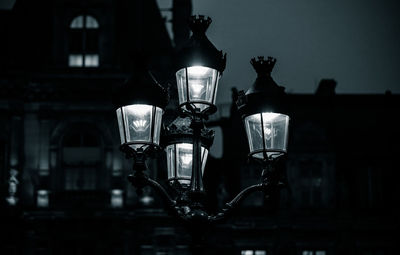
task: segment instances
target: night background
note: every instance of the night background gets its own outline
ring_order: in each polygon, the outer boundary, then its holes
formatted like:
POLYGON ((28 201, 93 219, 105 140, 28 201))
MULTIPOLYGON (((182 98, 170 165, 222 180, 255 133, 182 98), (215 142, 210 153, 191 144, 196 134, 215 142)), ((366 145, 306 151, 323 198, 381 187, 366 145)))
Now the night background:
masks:
MULTIPOLYGON (((170 88, 171 98, 163 118, 165 126, 175 118, 178 103, 175 76, 172 63, 176 53, 191 34, 186 22, 192 14, 208 15, 214 20, 206 33, 212 43, 227 54, 227 65, 219 84, 217 102, 218 111, 205 123, 217 133, 207 161, 204 180, 208 194, 207 209, 215 214, 244 187, 260 182, 261 167, 247 159, 248 147, 243 125, 232 98, 237 98, 237 90, 247 90, 257 77, 249 61, 255 56, 272 56, 278 59, 271 76, 280 85, 285 86, 291 111, 288 155, 284 165, 287 185, 277 194, 267 199, 260 194, 251 195, 227 221, 209 227, 205 235, 204 248, 206 254, 269 255, 273 254, 327 255, 340 254, 379 255, 396 254, 399 228, 399 189, 397 178, 400 135, 397 118, 400 106, 398 75, 400 52, 400 4, 395 0, 375 1, 370 0, 304 1, 253 0, 214 1, 210 0, 54 0, 34 1, 24 0, 8 1, 0 0, 0 230, 0 254, 191 254, 192 234, 195 230, 186 227, 165 211, 162 199, 149 188, 138 195, 126 179, 132 168, 132 159, 126 159, 119 149, 120 141, 116 116, 112 101, 114 90, 128 78, 137 75, 144 61, 161 85, 170 88)), ((168 188, 165 155, 161 152, 159 157, 148 160, 149 174, 168 188)))

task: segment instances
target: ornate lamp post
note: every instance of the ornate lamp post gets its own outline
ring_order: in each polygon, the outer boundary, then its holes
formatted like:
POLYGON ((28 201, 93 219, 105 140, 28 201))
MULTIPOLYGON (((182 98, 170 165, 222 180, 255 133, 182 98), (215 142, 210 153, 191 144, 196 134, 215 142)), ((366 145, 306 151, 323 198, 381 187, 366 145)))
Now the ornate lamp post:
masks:
POLYGON ((206 128, 204 122, 208 116, 216 111, 215 101, 219 79, 225 67, 226 59, 225 55, 218 51, 206 37, 205 32, 212 20, 203 16, 193 16, 189 24, 194 34, 182 48, 177 57, 176 74, 179 98, 179 108, 183 117, 178 118, 162 131, 161 144, 160 140, 161 119, 167 96, 159 84, 147 73, 139 79, 132 79, 125 85, 121 98, 116 102, 117 114, 121 138, 121 147, 128 157, 133 157, 135 162, 133 167, 134 173, 128 177, 132 185, 140 189, 148 185, 158 191, 167 203, 169 209, 177 216, 187 222, 198 224, 223 220, 248 195, 257 191, 261 191, 268 195, 270 191, 278 186, 283 173, 275 169, 276 161, 286 154, 289 118, 281 106, 285 95, 284 88, 277 85, 272 79, 270 75, 276 60, 270 57, 266 60, 260 57, 251 61, 258 75, 254 85, 245 93, 241 91, 237 103, 245 124, 250 150, 249 156, 262 162, 264 170, 262 174, 262 181, 241 191, 221 212, 215 215, 208 214, 205 209, 205 190, 203 184, 203 173, 209 148, 212 144, 214 135, 213 131, 206 128), (145 157, 152 152, 157 151, 160 147, 164 148, 167 158, 168 179, 167 183, 178 192, 172 198, 160 183, 148 177, 146 170, 145 157))

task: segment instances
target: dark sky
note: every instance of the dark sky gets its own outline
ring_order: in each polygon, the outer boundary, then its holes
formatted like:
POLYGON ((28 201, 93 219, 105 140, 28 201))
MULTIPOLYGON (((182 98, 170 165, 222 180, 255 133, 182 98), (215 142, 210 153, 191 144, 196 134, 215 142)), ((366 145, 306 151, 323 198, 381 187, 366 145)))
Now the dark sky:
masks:
POLYGON ((250 86, 256 77, 249 62, 250 58, 260 55, 270 55, 276 57, 278 61, 272 74, 277 83, 285 86, 288 92, 299 93, 314 93, 321 78, 333 78, 337 80, 337 93, 384 93, 387 89, 396 94, 400 93, 399 72, 400 48, 400 4, 398 0, 254 0, 193 0, 193 14, 202 14, 210 16, 213 21, 208 33, 210 39, 218 48, 227 52, 228 56, 227 68, 221 80, 218 97, 219 103, 230 100, 230 89, 233 85, 243 90, 250 86))
POLYGON ((8 9, 12 8, 13 4, 14 4, 15 0, 0 0, 0 9, 8 9))
MULTIPOLYGON (((320 78, 334 78, 338 81, 337 93, 384 93, 387 89, 396 94, 400 93, 399 73, 400 47, 400 5, 399 0, 210 0, 193 0, 193 14, 203 14, 212 17, 213 21, 208 33, 211 40, 217 47, 228 53, 227 68, 221 80, 217 99, 218 103, 230 102, 230 89, 234 86, 240 89, 247 89, 256 77, 249 62, 250 58, 260 55, 270 55, 279 59, 272 74, 278 84, 285 86, 288 92, 297 93, 314 93, 320 78)), ((10 7, 15 0, 0 0, 0 8, 10 7)), ((156 0, 160 3, 171 4, 171 0, 156 0)))

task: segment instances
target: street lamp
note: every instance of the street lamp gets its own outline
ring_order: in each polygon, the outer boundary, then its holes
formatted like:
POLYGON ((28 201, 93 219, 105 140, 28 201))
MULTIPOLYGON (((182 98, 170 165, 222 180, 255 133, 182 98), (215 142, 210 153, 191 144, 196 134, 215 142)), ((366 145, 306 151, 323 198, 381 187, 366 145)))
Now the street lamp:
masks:
POLYGON ((162 117, 165 108, 168 102, 168 93, 154 78, 151 73, 141 66, 137 66, 134 74, 130 77, 125 82, 116 92, 114 96, 114 102, 118 122, 121 145, 120 149, 124 152, 127 158, 134 158, 134 166, 136 175, 143 175, 146 168, 145 162, 147 156, 161 149, 160 144, 160 134, 162 122, 162 117))
POLYGON ((253 58, 251 62, 258 75, 256 80, 251 88, 245 93, 240 90, 237 103, 239 111, 241 114, 245 125, 250 151, 249 156, 258 159, 269 161, 279 158, 287 153, 288 132, 289 122, 289 116, 285 114, 287 112, 285 100, 285 96, 284 87, 278 86, 272 78, 271 73, 277 59, 270 57, 266 59, 263 57, 258 57, 258 59, 253 58))
POLYGON ((192 36, 182 47, 178 53, 176 61, 176 77, 180 108, 186 111, 197 111, 209 114, 213 113, 217 110, 215 105, 218 83, 226 64, 226 55, 216 49, 216 48, 208 39, 205 33, 211 22, 211 18, 200 15, 198 16, 192 16, 188 25, 192 31, 192 36))
MULTIPOLYGON (((175 187, 182 186, 182 188, 187 188, 190 184, 192 173, 193 163, 192 165, 193 157, 193 130, 190 126, 191 121, 189 117, 184 118, 178 117, 166 128, 163 142, 167 158, 168 180, 169 184, 175 187)), ((201 171, 203 176, 210 145, 213 143, 214 133, 211 129, 203 129, 200 137, 201 145, 201 171)))
POLYGON ((276 166, 276 161, 286 155, 289 118, 282 107, 284 96, 284 88, 277 85, 272 79, 270 75, 276 60, 270 57, 266 60, 260 57, 251 61, 258 74, 255 84, 245 93, 241 90, 237 103, 239 111, 242 115, 248 138, 250 150, 250 157, 262 162, 263 170, 261 183, 245 188, 217 214, 213 215, 205 211, 206 194, 203 184, 203 174, 209 149, 213 142, 214 132, 206 128, 205 120, 217 110, 215 103, 218 81, 225 67, 226 57, 222 52, 217 50, 207 38, 205 33, 212 20, 203 16, 192 16, 190 23, 193 35, 177 54, 176 61, 176 79, 179 97, 179 108, 181 115, 168 126, 160 131, 163 108, 166 104, 165 92, 147 72, 140 80, 131 79, 122 95, 122 100, 117 105, 117 114, 121 138, 121 147, 128 157, 134 157, 134 173, 127 178, 139 191, 145 186, 150 186, 156 190, 167 203, 167 207, 180 219, 200 226, 204 223, 216 222, 224 219, 250 194, 261 191, 268 195, 279 186, 283 174, 276 166), (173 198, 159 182, 150 178, 146 173, 145 155, 157 150, 163 147, 167 156, 168 185, 175 190, 173 198))
POLYGON ((144 104, 138 104, 132 103, 132 104, 121 106, 116 111, 117 115, 121 141, 121 145, 126 148, 132 149, 134 151, 141 150, 139 149, 145 150, 151 147, 155 147, 159 146, 161 122, 163 111, 160 107, 154 105, 144 104))

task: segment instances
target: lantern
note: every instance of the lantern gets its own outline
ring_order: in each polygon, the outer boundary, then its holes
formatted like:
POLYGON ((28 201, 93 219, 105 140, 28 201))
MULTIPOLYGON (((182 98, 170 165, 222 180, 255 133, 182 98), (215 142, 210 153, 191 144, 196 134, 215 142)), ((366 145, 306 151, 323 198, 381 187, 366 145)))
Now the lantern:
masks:
POLYGON ((159 107, 153 105, 141 104, 133 104, 120 107, 116 110, 121 140, 121 145, 126 145, 135 150, 141 147, 144 151, 149 146, 158 146, 160 141, 160 132, 163 110, 159 107))
POLYGON ((264 157, 264 152, 268 158, 279 156, 287 152, 287 137, 288 131, 289 117, 283 114, 270 112, 265 112, 261 113, 258 113, 245 117, 244 121, 251 155, 256 158, 263 159, 264 157))
MULTIPOLYGON (((170 124, 166 129, 164 140, 165 150, 167 158, 168 180, 171 184, 176 182, 185 187, 189 186, 191 180, 193 164, 193 131, 190 127, 190 118, 181 118, 179 117, 170 124)), ((204 173, 206 163, 209 149, 212 144, 214 133, 212 130, 207 129, 203 129, 201 135, 201 165, 202 173, 204 173)))
POLYGON ((159 85, 150 72, 139 68, 123 85, 118 91, 114 98, 115 102, 121 143, 121 148, 126 152, 135 152, 139 150, 144 150, 158 148, 160 141, 160 133, 162 121, 163 110, 168 102, 168 95, 165 89, 159 85))
POLYGON ((205 33, 211 22, 210 18, 199 15, 191 17, 189 26, 193 33, 191 37, 187 43, 183 45, 177 56, 176 76, 180 107, 184 110, 189 111, 196 109, 200 112, 209 114, 216 111, 215 103, 217 94, 218 82, 226 65, 226 57, 222 52, 217 50, 213 44, 208 39, 205 33))
POLYGON ((237 104, 243 119, 246 131, 250 151, 249 155, 257 159, 270 160, 281 156, 287 153, 289 117, 286 113, 285 96, 284 87, 278 86, 273 80, 270 74, 277 60, 270 57, 266 60, 262 57, 258 57, 258 60, 253 58, 251 62, 258 75, 257 79, 251 88, 245 94, 243 91, 239 92, 237 104))

